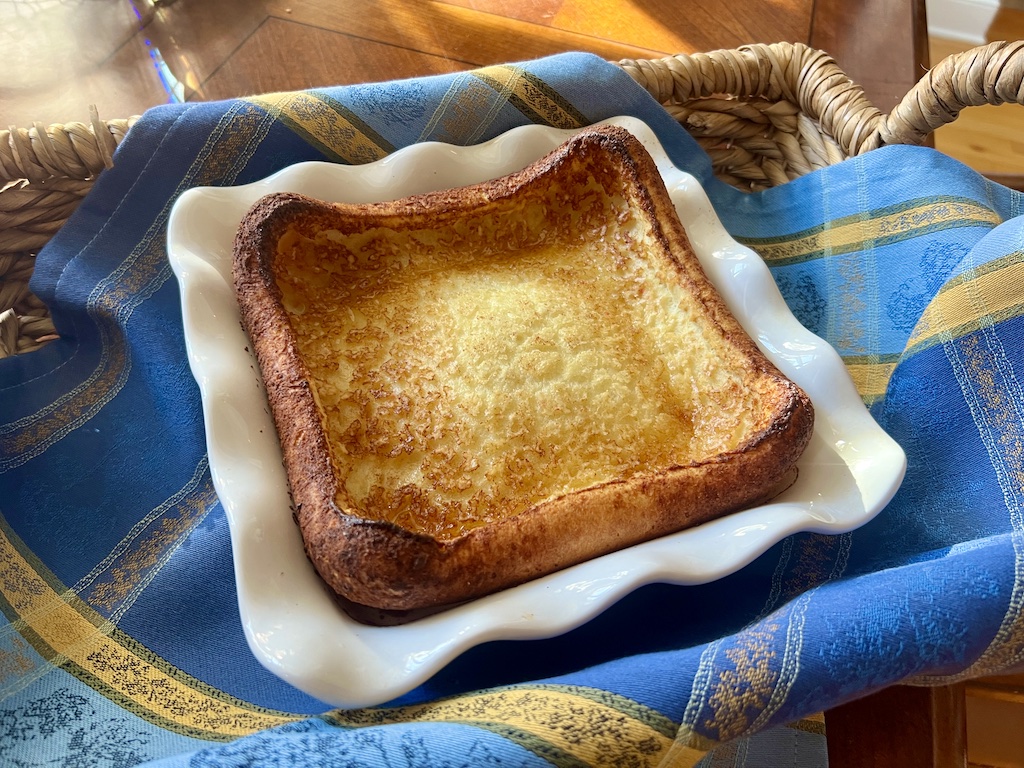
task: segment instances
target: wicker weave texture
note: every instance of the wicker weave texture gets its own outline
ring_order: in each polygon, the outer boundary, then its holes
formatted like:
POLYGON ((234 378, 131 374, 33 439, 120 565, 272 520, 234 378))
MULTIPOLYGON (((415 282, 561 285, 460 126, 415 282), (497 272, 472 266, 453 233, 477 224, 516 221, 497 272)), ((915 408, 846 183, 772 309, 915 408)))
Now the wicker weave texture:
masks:
MULTIPOLYGON (((1024 102, 1024 41, 992 43, 945 59, 927 73, 890 114, 882 114, 828 54, 801 44, 780 43, 646 60, 623 60, 617 64, 644 88, 708 151, 717 177, 744 190, 759 190, 781 185, 804 174, 885 145, 922 143, 938 126, 954 121, 965 106, 1024 102)), ((75 209, 99 172, 112 164, 114 151, 136 118, 102 122, 93 109, 89 122, 0 131, 0 357, 30 351, 56 336, 44 305, 27 290, 36 254, 75 209)))
POLYGON ((757 190, 777 186, 809 172, 886 145, 920 145, 936 128, 954 121, 965 107, 989 104, 1024 103, 1024 41, 992 43, 949 57, 930 70, 889 114, 882 114, 828 54, 801 44, 752 45, 741 48, 650 60, 623 60, 618 63, 675 117, 710 154, 716 176, 743 189, 757 190))
POLYGON ((29 290, 28 281, 33 271, 35 255, 64 223, 90 189, 97 173, 112 165, 114 152, 136 118, 102 122, 93 109, 90 123, 70 123, 0 131, 0 293, 0 358, 35 349, 57 336, 47 309, 29 290))

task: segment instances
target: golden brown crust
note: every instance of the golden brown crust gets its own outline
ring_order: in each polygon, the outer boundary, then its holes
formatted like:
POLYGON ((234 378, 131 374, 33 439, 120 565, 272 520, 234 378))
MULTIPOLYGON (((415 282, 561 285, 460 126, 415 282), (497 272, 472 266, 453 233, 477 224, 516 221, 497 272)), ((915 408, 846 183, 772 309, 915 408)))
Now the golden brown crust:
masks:
POLYGON ((756 503, 790 471, 810 440, 814 412, 807 396, 773 367, 728 311, 693 254, 654 162, 636 139, 623 129, 606 126, 587 130, 526 170, 483 185, 365 206, 334 206, 294 194, 275 194, 259 201, 242 222, 235 244, 234 276, 243 322, 255 348, 278 431, 298 522, 308 555, 327 584, 343 599, 378 609, 403 611, 464 601, 520 583, 585 560, 709 520, 756 503), (368 226, 398 227, 404 221, 439 211, 452 216, 519 195, 545 179, 575 172, 570 161, 586 153, 601 155, 629 190, 671 262, 686 296, 698 306, 718 344, 743 360, 745 385, 756 391, 762 412, 757 428, 732 449, 687 463, 670 465, 598 483, 534 503, 518 514, 491 520, 452 537, 430 535, 384 520, 370 519, 353 508, 337 474, 316 396, 273 270, 278 241, 299 219, 306 230, 331 229, 343 216, 358 216, 368 226))

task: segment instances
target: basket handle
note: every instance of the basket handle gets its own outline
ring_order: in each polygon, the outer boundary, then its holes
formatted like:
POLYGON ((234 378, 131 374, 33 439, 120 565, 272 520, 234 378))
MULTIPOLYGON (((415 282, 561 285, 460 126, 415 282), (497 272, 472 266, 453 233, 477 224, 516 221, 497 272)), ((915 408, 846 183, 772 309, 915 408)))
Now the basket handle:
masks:
POLYGON ((947 57, 930 70, 911 90, 879 127, 879 139, 882 144, 919 144, 936 129, 957 119, 964 107, 1010 103, 1024 104, 1024 41, 1010 42, 995 42, 947 57))
POLYGON ((90 124, 78 122, 45 126, 39 122, 29 129, 12 128, 0 131, 0 186, 7 182, 25 179, 31 182, 40 182, 55 178, 76 179, 80 180, 91 179, 103 169, 111 166, 114 151, 137 117, 107 121, 100 121, 95 107, 90 107, 90 124))
POLYGON ((749 44, 740 48, 692 54, 681 54, 656 60, 622 60, 617 63, 660 103, 667 106, 723 95, 744 99, 759 98, 771 102, 784 100, 796 106, 834 138, 846 157, 878 147, 877 133, 884 116, 867 98, 862 88, 854 83, 828 54, 801 43, 749 44))
POLYGON ((884 115, 869 102, 862 88, 854 83, 827 54, 803 44, 748 45, 739 49, 680 55, 654 60, 624 60, 617 63, 661 103, 667 106, 716 95, 790 101, 834 139, 845 156, 857 155, 890 144, 920 144, 939 126, 955 121, 963 107, 1011 102, 1024 103, 1024 41, 994 42, 944 59, 919 81, 889 115, 884 115))

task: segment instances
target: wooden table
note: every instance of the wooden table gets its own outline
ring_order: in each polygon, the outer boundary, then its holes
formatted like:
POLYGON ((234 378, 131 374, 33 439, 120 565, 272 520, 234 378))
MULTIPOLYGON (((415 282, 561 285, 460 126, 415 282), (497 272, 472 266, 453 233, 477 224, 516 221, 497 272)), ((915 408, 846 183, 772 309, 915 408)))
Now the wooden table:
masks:
MULTIPOLYGON (((166 101, 215 100, 258 93, 440 74, 574 50, 588 51, 612 61, 737 47, 750 42, 803 42, 830 53, 880 110, 890 110, 928 68, 924 0, 738 0, 713 4, 702 0, 237 0, 135 0, 131 2, 72 0, 61 3, 26 0, 0 6, 0 39, 4 39, 4 77, 0 89, 0 114, 6 125, 25 126, 88 120, 90 104, 106 119, 127 117, 166 101)), ((897 689, 827 714, 832 765, 962 765, 962 690, 897 689)))
POLYGON ((60 3, 25 0, 0 6, 0 37, 5 59, 0 105, 3 124, 21 127, 87 119, 91 103, 104 119, 127 117, 169 100, 213 100, 257 93, 438 74, 576 50, 589 51, 610 60, 645 58, 734 47, 753 42, 803 42, 831 53, 878 107, 888 111, 928 66, 923 0, 739 0, 714 4, 701 0, 250 0, 132 0, 131 4, 106 0, 70 0, 60 3))

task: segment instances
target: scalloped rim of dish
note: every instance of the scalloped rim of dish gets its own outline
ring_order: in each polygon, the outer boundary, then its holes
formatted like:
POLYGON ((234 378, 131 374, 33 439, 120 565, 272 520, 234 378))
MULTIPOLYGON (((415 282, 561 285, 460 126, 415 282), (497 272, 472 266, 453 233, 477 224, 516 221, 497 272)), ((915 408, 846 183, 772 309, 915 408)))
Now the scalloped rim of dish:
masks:
POLYGON ((237 225, 251 204, 269 192, 292 191, 331 201, 370 202, 478 182, 518 170, 553 149, 575 131, 533 125, 516 128, 484 144, 462 147, 432 142, 413 145, 368 165, 346 166, 314 161, 293 165, 259 182, 231 187, 198 187, 184 192, 172 207, 167 236, 169 260, 180 286, 187 355, 202 396, 211 474, 230 525, 240 613, 249 647, 262 665, 295 687, 336 707, 378 706, 413 689, 469 648, 487 641, 551 637, 580 626, 635 589, 648 583, 700 584, 732 574, 788 535, 799 532, 844 533, 865 524, 885 506, 901 484, 907 463, 904 452, 870 417, 837 353, 793 318, 762 259, 727 235, 698 181, 674 167, 650 127, 635 118, 619 117, 604 121, 625 127, 641 140, 657 163, 702 266, 734 314, 768 357, 811 396, 816 412, 815 434, 801 462, 798 482, 771 503, 607 555, 403 626, 371 627, 355 622, 337 606, 304 555, 300 533, 293 521, 280 449, 255 359, 241 325, 231 278, 232 246, 237 225))

